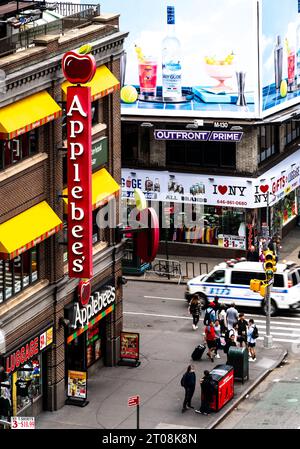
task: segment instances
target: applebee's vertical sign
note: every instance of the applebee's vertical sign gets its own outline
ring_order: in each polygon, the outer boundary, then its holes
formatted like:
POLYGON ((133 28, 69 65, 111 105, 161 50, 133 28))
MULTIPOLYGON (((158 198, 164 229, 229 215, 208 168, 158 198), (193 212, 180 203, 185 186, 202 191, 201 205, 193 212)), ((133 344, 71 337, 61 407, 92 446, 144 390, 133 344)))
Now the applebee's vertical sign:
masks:
POLYGON ((64 54, 62 61, 62 65, 64 76, 72 85, 67 88, 67 102, 66 106, 67 124, 68 158, 67 168, 68 200, 68 254, 69 278, 89 278, 93 277, 92 256, 92 199, 91 138, 91 94, 90 87, 81 85, 90 81, 95 74, 96 64, 92 55, 84 53, 91 50, 90 46, 84 45, 78 53, 71 51, 64 54))

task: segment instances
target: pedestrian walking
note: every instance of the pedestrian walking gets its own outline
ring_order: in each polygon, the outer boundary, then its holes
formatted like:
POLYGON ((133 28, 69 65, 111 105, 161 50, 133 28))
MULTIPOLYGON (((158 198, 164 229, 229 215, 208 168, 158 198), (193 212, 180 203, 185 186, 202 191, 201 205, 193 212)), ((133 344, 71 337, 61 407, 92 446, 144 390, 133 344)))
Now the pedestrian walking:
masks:
POLYGON ((216 313, 216 315, 218 314, 220 307, 219 301, 219 297, 217 296, 216 295, 213 301, 214 306, 213 307, 216 313))
POLYGON ((206 326, 210 324, 210 322, 215 322, 216 318, 216 313, 214 309, 215 306, 213 302, 210 302, 205 312, 204 321, 204 325, 206 325, 206 326))
POLYGON ((220 308, 218 312, 218 318, 221 328, 221 332, 222 336, 225 336, 225 333, 227 329, 227 325, 226 310, 224 305, 220 305, 220 308))
POLYGON ((200 380, 201 392, 201 405, 199 409, 195 410, 196 413, 199 413, 205 415, 209 415, 210 411, 210 404, 213 398, 214 390, 214 386, 212 381, 212 377, 208 370, 204 370, 204 377, 200 380))
POLYGON ((251 246, 247 253, 247 261, 259 261, 259 254, 255 247, 256 246, 251 245, 251 246))
POLYGON ((210 324, 205 327, 205 339, 207 344, 208 350, 207 355, 213 363, 216 349, 216 336, 214 326, 214 322, 211 321, 210 324))
POLYGON ((184 387, 185 391, 185 395, 183 403, 182 412, 183 414, 187 409, 191 409, 195 408, 191 405, 191 401, 194 394, 196 383, 196 377, 194 367, 194 365, 188 365, 187 369, 181 380, 181 385, 184 387))
POLYGON ((197 325, 199 321, 201 313, 201 304, 198 296, 196 295, 193 296, 188 308, 189 313, 192 315, 193 321, 193 322, 192 326, 195 331, 198 327, 197 325))
POLYGON ((215 335, 216 339, 216 345, 215 354, 216 358, 220 359, 220 356, 218 352, 218 350, 222 348, 221 343, 221 327, 219 321, 220 320, 216 320, 214 324, 215 335))
POLYGON ((258 330, 255 324, 253 319, 249 319, 249 322, 247 336, 248 349, 249 353, 249 361, 253 362, 256 361, 256 353, 255 349, 256 345, 256 340, 258 337, 258 330))
POLYGON ((234 325, 238 320, 239 317, 237 309, 235 307, 235 303, 231 303, 231 306, 227 309, 226 313, 227 325, 228 330, 232 329, 234 325))
POLYGON ((229 349, 231 346, 235 346, 236 347, 237 345, 235 341, 234 340, 234 334, 232 334, 229 339, 230 340, 227 340, 225 345, 224 348, 224 353, 227 354, 229 350, 229 349))
POLYGON ((237 334, 238 332, 237 338, 237 342, 239 342, 241 348, 244 344, 247 348, 247 337, 248 323, 245 319, 244 313, 240 313, 239 315, 239 319, 237 323, 237 334))

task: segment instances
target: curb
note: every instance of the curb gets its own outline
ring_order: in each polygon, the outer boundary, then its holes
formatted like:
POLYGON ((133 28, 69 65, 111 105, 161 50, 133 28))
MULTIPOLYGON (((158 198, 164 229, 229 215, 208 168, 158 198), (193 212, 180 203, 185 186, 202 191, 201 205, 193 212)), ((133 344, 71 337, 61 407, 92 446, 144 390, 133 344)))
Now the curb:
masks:
POLYGON ((284 350, 282 355, 280 357, 279 361, 275 362, 275 364, 270 368, 263 372, 254 382, 254 383, 249 386, 248 389, 243 392, 240 397, 235 400, 229 408, 225 411, 223 413, 220 417, 218 417, 216 421, 208 427, 205 429, 213 429, 221 423, 226 417, 228 415, 234 410, 237 406, 252 390, 256 388, 258 384, 262 382, 275 368, 279 366, 286 357, 288 355, 288 351, 284 350))
POLYGON ((129 281, 149 282, 158 283, 163 283, 175 285, 186 285, 187 283, 187 281, 183 280, 182 279, 179 284, 178 281, 174 280, 166 280, 159 278, 161 279, 149 279, 142 277, 143 278, 138 277, 130 276, 123 275, 124 278, 129 281))

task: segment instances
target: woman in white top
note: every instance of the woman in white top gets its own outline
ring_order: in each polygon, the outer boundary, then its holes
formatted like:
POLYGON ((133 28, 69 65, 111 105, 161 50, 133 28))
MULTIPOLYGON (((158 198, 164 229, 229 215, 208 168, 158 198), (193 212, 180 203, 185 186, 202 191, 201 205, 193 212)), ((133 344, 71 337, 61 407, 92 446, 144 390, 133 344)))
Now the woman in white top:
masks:
POLYGON ((221 328, 221 333, 224 337, 227 327, 227 320, 225 306, 223 305, 221 305, 218 314, 218 318, 221 328))

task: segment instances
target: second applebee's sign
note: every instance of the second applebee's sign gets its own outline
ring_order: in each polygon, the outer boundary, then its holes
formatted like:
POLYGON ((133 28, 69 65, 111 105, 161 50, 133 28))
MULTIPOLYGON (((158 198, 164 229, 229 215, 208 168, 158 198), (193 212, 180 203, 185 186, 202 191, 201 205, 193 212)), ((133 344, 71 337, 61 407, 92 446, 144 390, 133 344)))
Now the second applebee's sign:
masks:
POLYGON ((72 83, 80 84, 67 87, 67 107, 66 111, 67 121, 68 161, 67 168, 68 190, 68 254, 69 278, 89 278, 93 277, 92 256, 92 191, 91 183, 92 179, 91 158, 91 94, 90 87, 80 85, 91 80, 94 75, 96 66, 94 58, 90 55, 83 55, 68 51, 63 57, 62 66, 65 77, 72 83))

